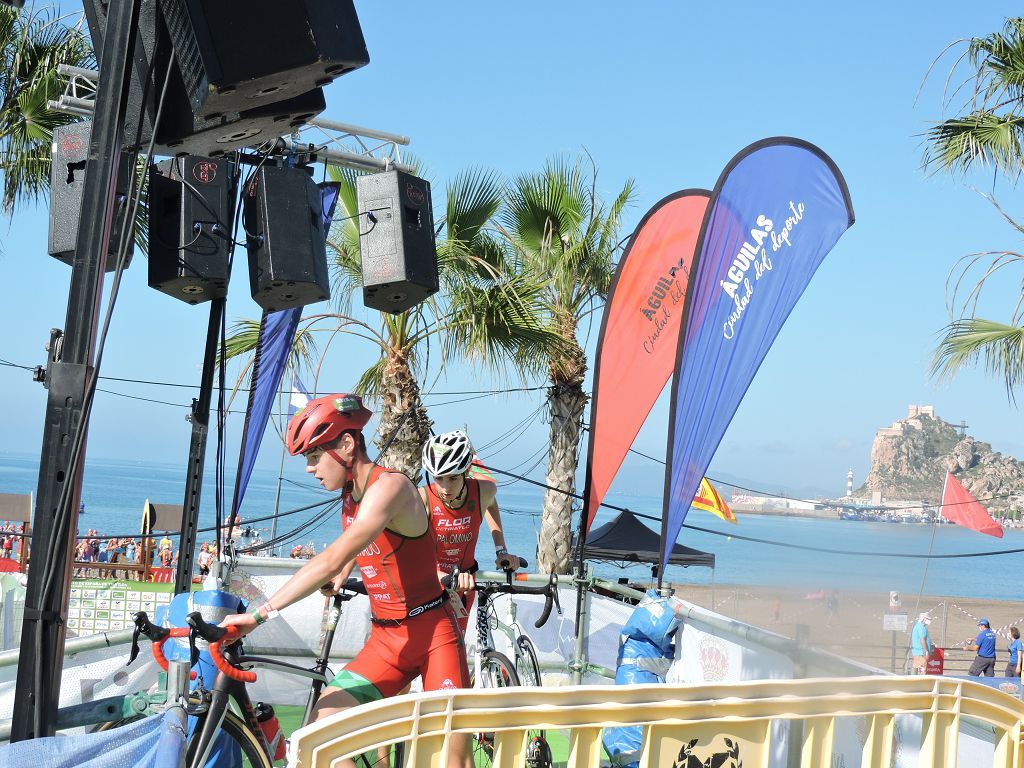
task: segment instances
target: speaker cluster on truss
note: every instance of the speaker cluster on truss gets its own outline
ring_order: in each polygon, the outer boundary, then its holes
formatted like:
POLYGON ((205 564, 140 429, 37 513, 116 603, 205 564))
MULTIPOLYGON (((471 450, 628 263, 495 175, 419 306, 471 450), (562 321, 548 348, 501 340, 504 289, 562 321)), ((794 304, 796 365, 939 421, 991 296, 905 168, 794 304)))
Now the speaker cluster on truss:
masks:
MULTIPOLYGON (((277 310, 324 301, 330 296, 325 240, 330 224, 308 164, 334 160, 367 168, 368 159, 296 141, 297 129, 311 123, 325 107, 323 87, 370 61, 353 0, 294 0, 284 13, 278 0, 141 0, 129 91, 118 199, 127 199, 137 152, 174 158, 150 165, 145 205, 148 226, 149 286, 192 305, 227 295, 238 193, 242 195, 242 224, 248 257, 252 298, 264 309, 277 310), (247 164, 256 167, 247 177, 240 169, 247 164)), ((384 172, 358 177, 358 199, 364 299, 366 306, 388 312, 406 311, 439 290, 429 182, 408 173, 409 167, 383 162, 384 172)), ((69 263, 73 261, 91 122, 87 120, 58 129, 54 133, 49 253, 69 263)), ((97 52, 104 43, 109 0, 85 0, 84 7, 97 52)), ((111 247, 114 254, 126 223, 127 205, 118 207, 111 247)), ((77 114, 90 115, 90 103, 76 95, 58 103, 77 114)), ((63 72, 73 79, 88 71, 63 72)), ((115 269, 115 260, 108 257, 107 270, 115 269)))

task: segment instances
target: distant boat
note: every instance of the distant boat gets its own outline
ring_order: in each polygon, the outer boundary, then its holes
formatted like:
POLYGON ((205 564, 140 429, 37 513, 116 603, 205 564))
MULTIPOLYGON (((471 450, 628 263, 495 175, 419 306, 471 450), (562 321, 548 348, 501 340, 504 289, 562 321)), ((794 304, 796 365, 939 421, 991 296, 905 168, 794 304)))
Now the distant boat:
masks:
POLYGON ((86 510, 84 502, 83 500, 80 504, 79 511, 79 515, 84 515, 86 511, 86 510))

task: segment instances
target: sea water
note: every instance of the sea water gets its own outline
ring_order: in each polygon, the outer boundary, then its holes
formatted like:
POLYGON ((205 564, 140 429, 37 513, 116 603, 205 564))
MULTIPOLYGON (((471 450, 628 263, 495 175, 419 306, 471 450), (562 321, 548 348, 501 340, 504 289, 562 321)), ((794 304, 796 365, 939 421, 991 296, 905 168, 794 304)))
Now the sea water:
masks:
MULTIPOLYGON (((1024 550, 1024 530, 1008 530, 1000 540, 951 525, 933 527, 921 525, 739 514, 739 525, 731 525, 707 513, 691 511, 685 523, 711 532, 683 528, 678 541, 687 546, 716 554, 716 568, 669 566, 665 579, 675 583, 772 585, 816 591, 832 589, 929 594, 1009 600, 1019 599, 1017 567, 1021 553, 987 554, 1002 550, 1024 550), (927 554, 930 548, 934 555, 979 554, 983 556, 924 559, 905 556, 927 554)), ((83 482, 85 513, 78 521, 79 535, 92 528, 109 537, 138 535, 144 501, 181 505, 185 486, 184 466, 140 461, 88 459, 83 482)), ((280 485, 276 469, 255 469, 240 509, 243 524, 258 529, 264 541, 270 539, 272 520, 250 522, 273 514, 279 492, 277 535, 290 534, 278 553, 286 555, 296 543, 321 549, 341 532, 339 514, 334 509, 298 533, 290 533, 323 514, 323 506, 291 514, 292 510, 334 498, 304 473, 301 462, 286 459, 280 485)), ((508 549, 535 564, 544 489, 499 477, 499 498, 508 549)), ((7 454, 0 456, 0 493, 35 493, 38 473, 38 457, 7 454)), ((661 498, 611 494, 606 502, 661 520, 661 498)), ((212 466, 205 471, 199 527, 213 529, 217 517, 215 472, 212 466)), ((650 566, 593 563, 595 574, 608 579, 650 580, 650 566)), ((491 567, 490 536, 483 532, 477 554, 483 568, 491 567)), ((616 516, 617 510, 600 509, 594 527, 616 516)), ((222 515, 230 505, 233 487, 229 472, 222 515)), ((214 541, 214 532, 200 532, 198 541, 214 541)), ((645 524, 658 531, 661 523, 644 519, 645 524)))

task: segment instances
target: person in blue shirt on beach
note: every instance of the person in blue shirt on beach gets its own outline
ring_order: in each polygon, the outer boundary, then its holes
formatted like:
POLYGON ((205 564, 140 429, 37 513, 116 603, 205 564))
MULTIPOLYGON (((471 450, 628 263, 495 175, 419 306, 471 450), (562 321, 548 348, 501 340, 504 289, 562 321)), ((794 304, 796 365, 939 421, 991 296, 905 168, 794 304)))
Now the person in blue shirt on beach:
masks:
POLYGON ((912 630, 912 647, 913 665, 912 674, 925 675, 927 662, 934 650, 934 646, 928 633, 928 627, 932 617, 926 612, 922 612, 912 630))
POLYGON ((978 622, 979 633, 973 642, 968 639, 966 649, 977 651, 977 655, 968 672, 972 676, 981 676, 994 677, 996 653, 996 634, 991 630, 988 618, 980 618, 978 622))
POLYGON ((1022 661, 1024 658, 1024 644, 1021 642, 1019 629, 1015 626, 1008 629, 1012 639, 1009 648, 1009 659, 1005 673, 1005 677, 1021 677, 1022 661))

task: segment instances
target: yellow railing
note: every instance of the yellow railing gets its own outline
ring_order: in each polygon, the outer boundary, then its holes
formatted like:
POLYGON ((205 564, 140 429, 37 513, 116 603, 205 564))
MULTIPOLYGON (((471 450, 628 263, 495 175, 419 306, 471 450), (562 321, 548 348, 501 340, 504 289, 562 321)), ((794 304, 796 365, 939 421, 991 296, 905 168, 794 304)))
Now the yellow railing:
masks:
POLYGON ((686 768, 708 764, 730 768, 767 768, 772 751, 773 721, 791 721, 801 725, 789 730, 790 750, 797 750, 801 768, 832 768, 837 724, 845 718, 858 718, 861 768, 890 768, 896 748, 896 715, 917 715, 920 725, 917 765, 950 768, 957 765, 958 740, 965 727, 991 742, 993 767, 1024 768, 1021 728, 1024 703, 1002 692, 971 681, 934 677, 882 677, 760 681, 700 685, 584 686, 460 691, 410 695, 362 706, 305 727, 292 735, 288 764, 297 768, 329 768, 345 758, 403 741, 407 768, 441 768, 447 765, 448 737, 453 733, 495 732, 493 768, 523 768, 529 729, 568 730, 568 768, 598 768, 602 760, 601 734, 605 727, 636 724, 645 727, 639 768, 686 768))

